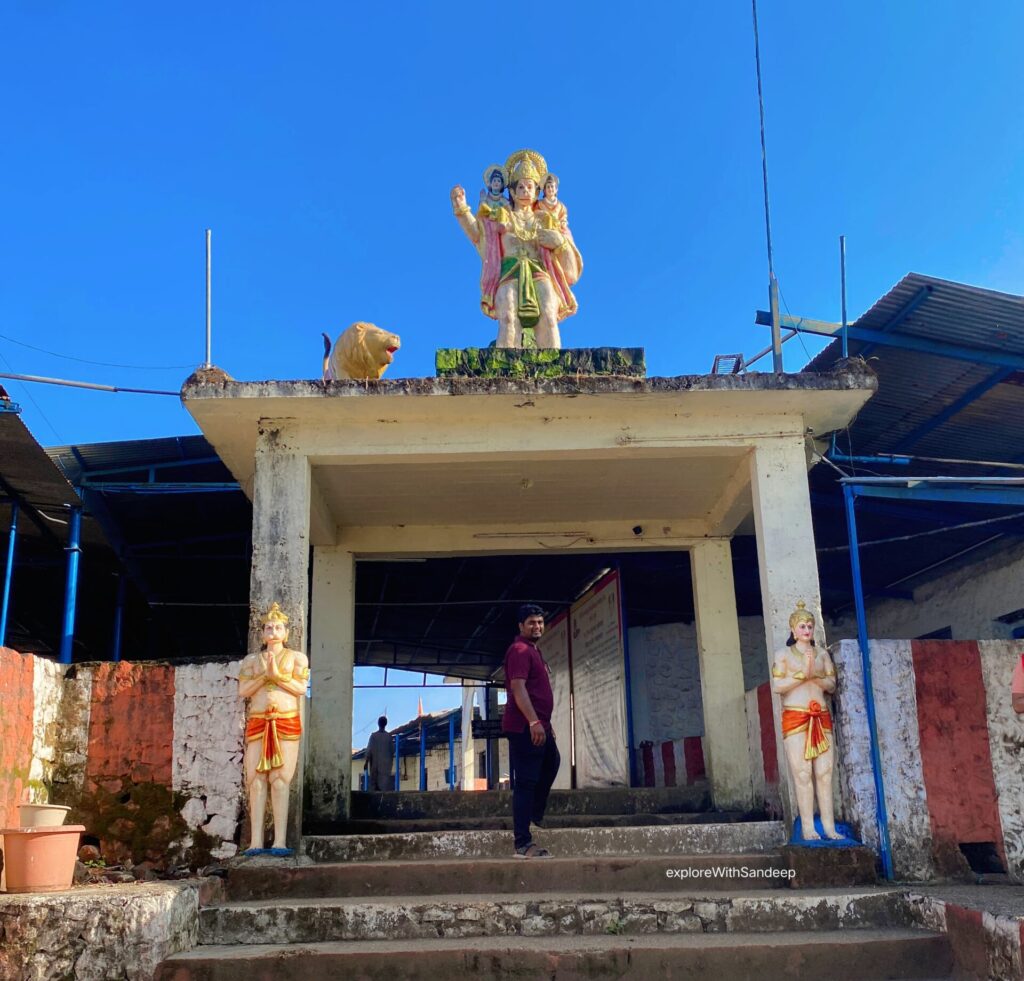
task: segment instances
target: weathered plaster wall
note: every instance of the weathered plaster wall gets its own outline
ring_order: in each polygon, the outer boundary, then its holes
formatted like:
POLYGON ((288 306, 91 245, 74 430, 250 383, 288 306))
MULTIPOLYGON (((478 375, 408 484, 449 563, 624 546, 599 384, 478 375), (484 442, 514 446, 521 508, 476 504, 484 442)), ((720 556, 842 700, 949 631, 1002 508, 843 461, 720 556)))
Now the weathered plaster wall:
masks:
MULTIPOLYGON (((1024 740, 1024 720, 1014 715, 1010 706, 1010 677, 1021 655, 1021 642, 909 641, 872 641, 870 647, 875 706, 890 838, 898 878, 922 879, 968 872, 958 845, 991 842, 1005 859, 1007 870, 1017 879, 1024 878, 1024 785, 1019 756, 1024 740)), ((843 785, 848 814, 869 844, 877 844, 874 794, 860 652, 854 641, 844 641, 833 648, 840 685, 835 702, 838 744, 843 761, 843 785)))
POLYGON ((211 845, 211 856, 218 859, 232 856, 238 851, 234 840, 241 815, 243 783, 242 757, 245 720, 244 705, 237 693, 237 678, 241 660, 228 663, 184 665, 175 667, 173 722, 172 790, 186 798, 181 813, 193 834, 197 831, 220 843, 211 845))
MULTIPOLYGON (((1011 639, 1013 626, 996 619, 1024 607, 1024 545, 1016 545, 937 578, 914 590, 913 601, 889 599, 869 602, 867 612, 869 634, 873 637, 919 637, 950 626, 953 639, 1011 639)), ((852 612, 829 625, 829 640, 857 638, 856 623, 852 612)))
POLYGON ((33 698, 34 706, 32 756, 30 771, 30 799, 35 802, 49 802, 57 754, 57 734, 60 724, 64 687, 64 677, 66 670, 64 666, 44 658, 34 658, 33 673, 33 698))
POLYGON ((18 825, 17 804, 27 799, 71 805, 70 821, 87 825, 86 837, 96 837, 107 862, 148 862, 157 867, 184 861, 200 866, 235 853, 242 796, 243 705, 237 696, 238 661, 192 665, 110 663, 63 666, 44 658, 0 649, 0 819, 0 827, 18 825))
POLYGON ((783 814, 779 778, 778 756, 772 698, 769 683, 766 681, 745 692, 747 729, 746 733, 752 780, 754 807, 763 809, 772 817, 779 817, 783 814))
MULTIPOLYGON (((932 833, 928 813, 928 803, 922 767, 913 663, 909 641, 874 641, 870 642, 873 687, 890 836, 897 878, 916 880, 927 879, 932 875, 932 833)), ((877 848, 876 796, 871 763, 862 663, 859 647, 852 641, 843 641, 831 648, 839 685, 833 702, 837 745, 842 759, 841 780, 847 817, 865 842, 877 848)))

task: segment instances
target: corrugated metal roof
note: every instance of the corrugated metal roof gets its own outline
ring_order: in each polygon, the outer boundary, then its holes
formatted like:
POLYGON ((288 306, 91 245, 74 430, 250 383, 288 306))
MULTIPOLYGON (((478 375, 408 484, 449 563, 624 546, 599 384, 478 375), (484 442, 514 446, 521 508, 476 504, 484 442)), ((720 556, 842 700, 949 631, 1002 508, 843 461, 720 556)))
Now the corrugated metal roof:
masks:
MULTIPOLYGON (((856 454, 904 452, 916 455, 950 457, 967 460, 1016 461, 1024 455, 1024 393, 1020 373, 1010 374, 943 421, 940 416, 1001 370, 995 366, 887 345, 871 344, 849 339, 850 356, 866 356, 879 377, 878 393, 866 404, 852 427, 856 454), (919 433, 923 427, 931 429, 910 446, 900 447, 904 440, 919 433)), ((906 335, 976 350, 1024 357, 1024 298, 910 272, 851 326, 886 332, 896 338, 906 335), (900 314, 918 301, 905 317, 900 314)), ((806 366, 808 372, 828 370, 841 356, 841 343, 837 339, 806 366)))

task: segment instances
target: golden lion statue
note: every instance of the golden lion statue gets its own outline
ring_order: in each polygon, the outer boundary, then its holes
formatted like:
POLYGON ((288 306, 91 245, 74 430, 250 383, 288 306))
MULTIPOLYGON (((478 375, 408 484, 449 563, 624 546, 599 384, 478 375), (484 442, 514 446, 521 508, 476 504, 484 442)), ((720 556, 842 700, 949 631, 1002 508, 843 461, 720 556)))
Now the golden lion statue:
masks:
POLYGON ((348 379, 379 379, 393 360, 393 355, 400 347, 400 338, 396 335, 381 329, 371 323, 356 322, 346 329, 334 344, 333 353, 329 336, 324 334, 323 380, 348 379))

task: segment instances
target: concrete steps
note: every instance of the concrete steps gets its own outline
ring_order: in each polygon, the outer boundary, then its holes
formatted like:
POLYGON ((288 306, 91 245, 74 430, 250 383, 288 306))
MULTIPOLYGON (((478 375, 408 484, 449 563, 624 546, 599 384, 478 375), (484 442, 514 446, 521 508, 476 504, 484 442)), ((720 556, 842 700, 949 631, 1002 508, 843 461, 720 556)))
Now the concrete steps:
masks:
MULTIPOLYGON (((546 812, 549 816, 572 815, 591 816, 602 815, 649 814, 711 811, 708 784, 702 780, 688 786, 647 788, 611 788, 551 791, 546 812)), ((489 791, 461 793, 446 791, 352 792, 350 817, 354 820, 369 819, 471 818, 507 816, 511 814, 511 791, 489 791)))
POLYGON ((379 899, 315 898, 237 902, 208 907, 200 911, 200 943, 205 945, 310 944, 341 941, 454 939, 472 937, 675 934, 752 933, 904 927, 913 926, 911 914, 898 891, 873 889, 856 892, 837 890, 805 894, 776 890, 756 890, 748 892, 693 892, 670 896, 644 893, 589 894, 524 892, 520 895, 433 895, 379 899))
POLYGON ((555 853, 554 858, 525 860, 512 857, 512 832, 454 830, 305 838, 304 854, 290 860, 255 857, 232 860, 222 901, 200 909, 199 948, 164 961, 155 981, 305 981, 336 977, 375 979, 542 978, 727 978, 826 977, 830 979, 945 978, 953 970, 947 937, 923 929, 923 917, 898 889, 865 886, 829 889, 790 889, 783 824, 765 821, 614 827, 548 827, 536 839, 555 853))
POLYGON ((252 981, 265 978, 277 981, 310 981, 317 978, 348 978, 369 981, 433 981, 465 978, 502 979, 544 978, 565 981, 598 978, 670 978, 679 981, 713 978, 734 981, 764 981, 775 978, 827 978, 831 981, 873 981, 877 979, 932 979, 948 977, 953 967, 948 944, 942 935, 902 929, 862 929, 775 934, 693 933, 625 936, 614 933, 586 936, 520 936, 417 940, 360 941, 317 944, 201 947, 162 962, 155 981, 252 981))
MULTIPOLYGON (((486 830, 513 830, 513 821, 510 814, 502 816, 447 818, 368 818, 351 820, 335 826, 331 833, 337 835, 409 833, 421 831, 486 830)), ((544 826, 551 828, 615 827, 636 827, 660 825, 728 823, 747 821, 748 816, 740 812, 668 812, 649 814, 638 813, 585 815, 571 814, 547 815, 544 826)))
MULTIPOLYGON (((762 853, 770 851, 785 843, 786 833, 782 822, 759 822, 633 827, 545 829, 536 833, 535 839, 557 856, 643 855, 652 856, 762 853)), ((507 831, 449 831, 400 833, 385 835, 310 836, 304 838, 306 855, 316 862, 379 861, 437 858, 509 858, 514 850, 512 833, 507 831)))
POLYGON ((575 891, 579 894, 599 892, 639 892, 676 894, 695 887, 712 891, 734 889, 741 885, 754 885, 758 888, 781 888, 788 885, 781 858, 775 853, 743 855, 663 856, 610 856, 553 858, 544 860, 490 859, 446 859, 308 864, 283 867, 256 859, 233 868, 225 883, 226 899, 235 902, 273 897, 283 900, 329 897, 387 897, 458 893, 466 895, 508 893, 575 891))

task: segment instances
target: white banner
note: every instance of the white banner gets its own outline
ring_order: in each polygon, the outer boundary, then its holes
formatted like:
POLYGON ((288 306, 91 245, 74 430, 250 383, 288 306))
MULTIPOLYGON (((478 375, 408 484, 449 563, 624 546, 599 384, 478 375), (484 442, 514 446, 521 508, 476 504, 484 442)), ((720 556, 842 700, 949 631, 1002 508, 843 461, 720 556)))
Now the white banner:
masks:
POLYGON ((561 765, 553 786, 557 789, 569 789, 571 785, 571 717, 570 708, 571 686, 569 643, 569 619, 567 613, 563 613, 549 624, 538 645, 548 666, 554 701, 554 707, 551 722, 561 759, 561 765))
POLYGON ((625 700, 625 674, 624 643, 620 612, 618 572, 613 572, 601 580, 572 606, 570 613, 574 703, 575 746, 578 788, 625 786, 630 785, 625 700))

